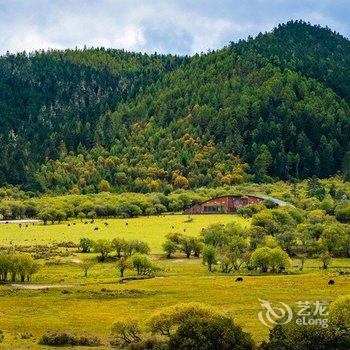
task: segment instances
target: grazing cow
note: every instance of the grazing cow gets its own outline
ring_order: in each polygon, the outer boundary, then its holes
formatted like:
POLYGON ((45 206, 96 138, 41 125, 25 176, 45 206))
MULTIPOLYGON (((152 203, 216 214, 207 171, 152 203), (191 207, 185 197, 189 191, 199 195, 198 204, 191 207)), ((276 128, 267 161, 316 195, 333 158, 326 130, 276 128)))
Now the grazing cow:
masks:
POLYGON ((31 224, 34 226, 35 224, 36 223, 31 224))
POLYGON ((333 280, 329 280, 328 283, 328 285, 334 285, 335 283, 335 281, 333 280))
POLYGON ((71 226, 69 222, 68 225, 69 226, 71 226))
POLYGON ((174 226, 172 226, 172 229, 174 229, 174 226))
POLYGON ((128 226, 128 222, 126 222, 126 226, 128 226))
POLYGON ((100 229, 97 227, 94 228, 95 232, 96 231, 100 229))
POLYGON ((84 222, 84 224, 88 224, 88 222, 84 222))
POLYGON ((27 227, 28 227, 28 224, 24 225, 27 227))
POLYGON ((74 225, 76 225, 75 221, 73 224, 74 225))
POLYGON ((106 226, 110 225, 106 222, 103 224, 106 226))
POLYGON ((186 232, 186 229, 183 229, 183 232, 186 232))
POLYGON ((89 223, 93 224, 94 222, 94 220, 93 220, 89 223))
POLYGON ((242 277, 238 277, 238 279, 237 277, 235 281, 238 282, 243 282, 243 278, 242 277))

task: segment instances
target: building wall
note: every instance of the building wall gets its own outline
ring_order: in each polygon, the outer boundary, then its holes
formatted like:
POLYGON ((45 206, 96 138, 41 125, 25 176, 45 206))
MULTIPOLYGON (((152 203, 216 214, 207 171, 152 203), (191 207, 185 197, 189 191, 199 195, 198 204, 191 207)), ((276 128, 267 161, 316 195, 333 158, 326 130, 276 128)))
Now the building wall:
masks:
POLYGON ((243 205, 247 205, 263 201, 263 199, 261 198, 251 196, 243 197, 227 196, 223 196, 225 197, 220 197, 211 199, 207 201, 193 206, 189 208, 184 211, 185 214, 209 214, 230 213, 234 213, 238 207, 243 205))

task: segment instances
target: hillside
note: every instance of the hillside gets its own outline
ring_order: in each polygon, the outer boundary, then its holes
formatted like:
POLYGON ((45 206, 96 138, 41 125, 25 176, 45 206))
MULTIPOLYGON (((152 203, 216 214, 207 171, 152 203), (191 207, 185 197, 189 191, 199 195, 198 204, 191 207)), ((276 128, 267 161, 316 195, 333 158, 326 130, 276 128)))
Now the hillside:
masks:
POLYGON ((43 191, 92 193, 102 190, 129 191, 166 191, 179 187, 196 187, 238 183, 245 180, 264 181, 272 177, 281 179, 304 178, 314 175, 326 177, 340 170, 344 156, 350 149, 350 92, 350 41, 332 31, 298 21, 285 24, 268 33, 226 47, 220 50, 190 57, 179 57, 135 54, 117 50, 73 50, 36 53, 32 55, 8 55, 0 60, 0 82, 1 152, 0 183, 20 184, 29 189, 43 191))

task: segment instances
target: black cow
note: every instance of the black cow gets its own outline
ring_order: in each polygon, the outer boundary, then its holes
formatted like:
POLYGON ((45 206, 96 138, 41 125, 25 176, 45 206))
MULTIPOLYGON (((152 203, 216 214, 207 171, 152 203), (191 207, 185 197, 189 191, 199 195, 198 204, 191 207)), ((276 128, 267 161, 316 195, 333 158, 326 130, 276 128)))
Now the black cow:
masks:
POLYGON ((94 228, 95 232, 96 231, 100 229, 97 227, 94 228))
POLYGON ((331 279, 331 280, 328 281, 328 285, 334 285, 335 283, 335 281, 331 279))
POLYGON ((235 281, 238 282, 243 282, 243 278, 242 277, 238 277, 238 279, 237 277, 235 281))

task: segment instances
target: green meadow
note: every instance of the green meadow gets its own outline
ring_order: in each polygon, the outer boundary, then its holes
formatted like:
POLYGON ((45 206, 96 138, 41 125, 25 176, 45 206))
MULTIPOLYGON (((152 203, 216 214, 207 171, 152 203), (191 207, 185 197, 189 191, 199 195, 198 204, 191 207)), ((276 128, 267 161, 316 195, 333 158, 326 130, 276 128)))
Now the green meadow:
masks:
POLYGON ((268 329, 259 322, 257 315, 260 309, 259 298, 275 302, 282 301, 292 306, 298 301, 334 300, 337 296, 350 293, 350 275, 339 276, 339 270, 350 271, 350 259, 334 259, 327 271, 319 269, 321 263, 317 260, 307 260, 303 272, 298 271, 299 261, 293 261, 290 275, 260 275, 247 271, 227 275, 217 271, 210 274, 199 258, 186 259, 183 254, 177 253, 173 259, 165 259, 161 246, 168 232, 183 232, 192 236, 198 236, 202 228, 214 223, 226 224, 232 222, 248 227, 250 221, 234 215, 222 215, 192 216, 193 221, 187 222, 189 217, 182 215, 166 215, 154 217, 143 217, 131 219, 108 219, 108 226, 104 225, 105 220, 96 220, 93 224, 81 222, 77 220, 54 225, 30 224, 21 228, 16 224, 0 224, 0 238, 1 246, 31 246, 39 244, 48 245, 70 241, 77 243, 82 237, 111 239, 118 237, 143 240, 151 246, 151 256, 161 269, 154 278, 131 280, 135 275, 135 271, 127 271, 123 284, 117 270, 115 261, 111 260, 98 264, 95 253, 85 254, 78 253, 76 248, 59 248, 57 256, 39 260, 41 268, 29 285, 4 285, 0 287, 0 327, 4 332, 5 337, 0 349, 25 349, 46 348, 38 345, 39 338, 48 330, 58 330, 71 332, 77 334, 91 334, 99 336, 105 344, 99 349, 108 349, 109 337, 114 321, 135 319, 143 323, 158 308, 182 302, 200 302, 210 304, 233 316, 243 329, 251 333, 257 342, 268 338, 268 329), (86 279, 79 264, 84 258, 95 262, 86 279), (242 276, 245 280, 241 283, 235 282, 236 276, 242 276), (330 277, 336 281, 335 285, 327 285, 330 277))
POLYGON ((152 253, 161 253, 165 235, 170 232, 178 232, 193 236, 197 236, 202 228, 214 223, 226 224, 230 222, 235 222, 244 227, 249 225, 249 220, 235 215, 200 215, 191 217, 192 221, 187 223, 189 217, 182 215, 164 215, 160 216, 145 216, 137 218, 100 220, 96 218, 92 224, 90 219, 76 220, 53 225, 34 224, 22 224, 22 228, 17 224, 0 224, 0 241, 1 245, 9 246, 43 244, 51 244, 71 241, 77 244, 82 237, 87 237, 94 240, 101 239, 112 239, 116 237, 122 237, 126 239, 137 239, 142 240, 148 243, 151 249, 152 253), (108 226, 104 225, 107 221, 108 226))

